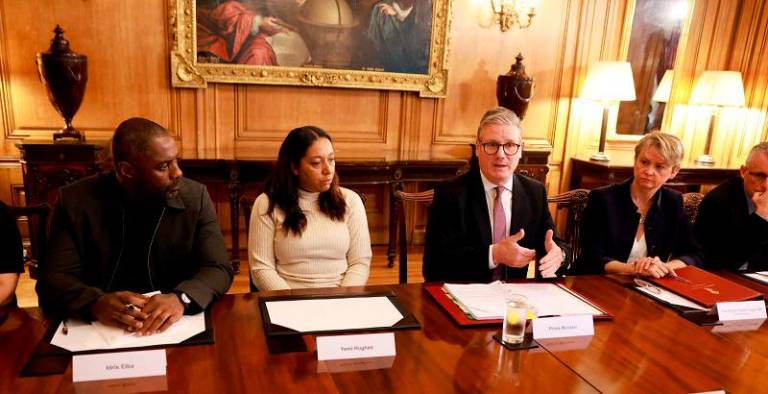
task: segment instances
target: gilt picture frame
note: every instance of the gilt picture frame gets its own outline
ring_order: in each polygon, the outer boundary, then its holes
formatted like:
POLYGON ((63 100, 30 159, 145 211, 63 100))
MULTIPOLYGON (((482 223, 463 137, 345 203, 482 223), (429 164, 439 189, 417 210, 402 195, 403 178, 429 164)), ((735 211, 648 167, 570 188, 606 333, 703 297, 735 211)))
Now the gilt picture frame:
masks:
POLYGON ((170 0, 169 12, 171 80, 173 87, 190 88, 204 88, 209 82, 226 83, 305 86, 417 91, 421 97, 445 97, 448 77, 448 55, 452 0, 170 0))

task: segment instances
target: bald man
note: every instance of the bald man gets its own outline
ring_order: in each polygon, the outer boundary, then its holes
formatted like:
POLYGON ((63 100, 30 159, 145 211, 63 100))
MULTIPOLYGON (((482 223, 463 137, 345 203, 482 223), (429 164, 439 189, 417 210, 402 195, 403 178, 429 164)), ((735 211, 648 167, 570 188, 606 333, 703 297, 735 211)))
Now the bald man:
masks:
POLYGON ((40 304, 45 311, 58 317, 75 316, 146 335, 162 332, 186 314, 198 313, 226 293, 233 279, 217 217, 205 185, 184 178, 178 162, 178 149, 174 140, 163 127, 147 119, 133 118, 120 123, 112 140, 114 171, 92 176, 61 188, 58 201, 55 206, 46 258, 40 267, 37 288, 40 304), (150 297, 142 294, 160 292, 150 297))
POLYGON ((745 163, 740 169, 740 176, 727 181, 717 187, 707 194, 701 203, 694 229, 695 234, 703 249, 706 266, 711 269, 742 270, 756 271, 768 269, 768 142, 763 142, 752 148, 745 163))

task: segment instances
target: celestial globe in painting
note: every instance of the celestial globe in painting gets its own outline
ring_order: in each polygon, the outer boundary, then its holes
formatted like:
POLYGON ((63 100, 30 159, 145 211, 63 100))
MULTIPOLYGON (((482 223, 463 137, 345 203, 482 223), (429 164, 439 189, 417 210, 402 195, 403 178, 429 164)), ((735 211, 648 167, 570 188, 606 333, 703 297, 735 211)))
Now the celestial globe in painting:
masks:
POLYGON ((353 40, 352 29, 358 25, 351 8, 346 0, 307 0, 302 6, 298 18, 301 24, 302 34, 306 41, 312 56, 313 63, 320 66, 335 68, 342 68, 351 65, 353 40))

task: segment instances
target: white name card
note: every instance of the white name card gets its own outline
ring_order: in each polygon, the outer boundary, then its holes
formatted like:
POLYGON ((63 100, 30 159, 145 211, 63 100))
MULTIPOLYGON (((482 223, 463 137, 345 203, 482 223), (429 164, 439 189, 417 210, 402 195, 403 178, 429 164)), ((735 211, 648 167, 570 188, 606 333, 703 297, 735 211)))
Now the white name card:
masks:
POLYGON ((317 343, 318 360, 332 360, 377 357, 395 356, 396 352, 395 345, 394 333, 378 333, 376 334, 346 335, 317 337, 317 343))
POLYGON ((718 303, 716 305, 718 313, 718 317, 720 321, 746 320, 759 319, 766 319, 766 306, 764 301, 760 300, 761 301, 724 302, 718 303))
POLYGON ((563 316, 544 318, 538 318, 533 320, 533 335, 534 339, 558 338, 566 337, 587 336, 594 335, 593 315, 570 315, 568 316, 563 316))
POLYGON ((166 374, 166 352, 163 348, 158 350, 80 355, 73 356, 73 382, 91 381, 152 376, 161 376, 166 374))

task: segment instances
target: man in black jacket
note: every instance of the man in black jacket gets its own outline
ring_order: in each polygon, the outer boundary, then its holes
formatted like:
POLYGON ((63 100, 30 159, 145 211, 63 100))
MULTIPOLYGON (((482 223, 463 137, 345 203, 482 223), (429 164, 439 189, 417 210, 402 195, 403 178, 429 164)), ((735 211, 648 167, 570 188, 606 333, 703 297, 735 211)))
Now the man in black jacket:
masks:
POLYGON ((700 205, 694 231, 704 253, 706 268, 733 270, 768 270, 768 142, 763 142, 752 148, 745 163, 740 169, 740 177, 731 179, 718 186, 706 195, 700 205))
POLYGON ((553 222, 548 208, 546 190, 541 183, 514 172, 522 154, 522 132, 520 121, 514 113, 505 108, 497 107, 485 113, 478 128, 477 139, 477 164, 467 173, 436 187, 433 203, 430 207, 425 244, 423 274, 426 281, 487 282, 497 279, 525 278, 530 260, 538 259, 536 277, 552 277, 565 261, 565 243, 556 236, 553 222))
POLYGON ((120 123, 111 141, 115 171, 90 177, 61 188, 52 219, 50 238, 44 264, 40 266, 37 287, 40 303, 46 312, 62 317, 73 315, 147 335, 163 331, 186 314, 198 313, 227 292, 232 280, 232 273, 227 260, 227 253, 215 211, 205 186, 184 178, 178 164, 178 149, 174 140, 162 126, 143 118, 133 118, 120 123), (156 291, 162 292, 150 297, 141 294, 156 291))

